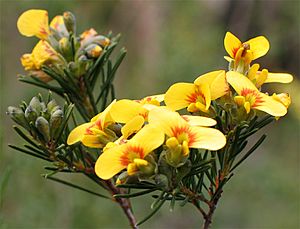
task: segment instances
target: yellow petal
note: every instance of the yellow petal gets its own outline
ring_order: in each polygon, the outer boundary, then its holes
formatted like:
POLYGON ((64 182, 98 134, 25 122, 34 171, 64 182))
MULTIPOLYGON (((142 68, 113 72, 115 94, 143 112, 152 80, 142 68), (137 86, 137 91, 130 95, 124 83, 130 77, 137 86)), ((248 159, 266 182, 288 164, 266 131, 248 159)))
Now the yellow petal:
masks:
POLYGON ((244 107, 245 109, 247 114, 249 114, 249 113, 251 109, 251 105, 249 101, 247 101, 244 103, 244 107))
POLYGON ((95 167, 95 171, 97 175, 98 176, 102 179, 106 180, 111 178, 122 170, 126 168, 128 166, 121 163, 121 157, 126 146, 124 145, 119 145, 121 146, 116 146, 108 149, 103 153, 100 156, 96 162, 95 167))
POLYGON ((180 116, 187 122, 188 122, 189 125, 194 126, 213 126, 217 124, 217 122, 213 119, 201 116, 184 115, 180 116))
POLYGON ((157 107, 159 108, 154 109, 149 112, 149 117, 148 119, 150 124, 153 124, 159 127, 164 133, 170 137, 172 137, 173 133, 172 129, 177 126, 181 127, 182 126, 186 126, 188 125, 186 121, 177 113, 161 107, 157 107))
MULTIPOLYGON (((201 92, 202 92, 205 99, 205 110, 208 110, 210 106, 211 102, 211 95, 210 88, 208 84, 209 83, 204 83, 199 86, 201 92)), ((197 103, 196 104, 197 106, 197 103)))
POLYGON ((254 108, 265 112, 273 116, 279 117, 284 116, 287 112, 287 110, 285 106, 281 103, 277 101, 270 96, 267 95, 263 93, 260 93, 261 101, 258 105, 254 107, 254 108))
POLYGON ((264 84, 268 76, 268 71, 267 69, 263 69, 260 73, 259 71, 258 74, 256 76, 255 84, 257 88, 259 88, 263 85, 261 84, 264 84))
POLYGON ((235 96, 234 99, 235 103, 240 106, 244 105, 245 101, 245 97, 243 96, 235 96))
POLYGON ((33 60, 37 69, 40 69, 41 67, 46 61, 53 60, 57 59, 57 53, 48 42, 44 40, 40 40, 34 48, 32 52, 32 54, 33 60))
POLYGON ((63 16, 59 15, 58 15, 56 16, 52 19, 52 20, 50 24, 50 27, 57 31, 59 33, 63 36, 67 37, 69 34, 65 26, 63 16))
POLYGON ((21 34, 28 37, 35 36, 41 39, 46 39, 50 33, 48 23, 48 12, 44 10, 39 10, 33 9, 31 10, 26 11, 18 18, 17 25, 18 29, 21 34))
POLYGON ((67 142, 68 145, 71 145, 76 143, 77 142, 81 141, 83 137, 86 132, 86 129, 92 125, 91 123, 85 123, 81 125, 72 130, 68 137, 67 142))
POLYGON ((281 93, 279 94, 273 93, 272 98, 281 103, 287 108, 289 107, 291 103, 291 99, 289 94, 287 93, 281 93))
POLYGON ((258 72, 260 66, 258 65, 260 64, 253 64, 250 68, 248 72, 248 78, 252 81, 256 79, 256 78, 257 70, 258 72))
POLYGON ((23 54, 21 58, 20 58, 22 66, 23 66, 26 71, 29 70, 34 70, 35 68, 35 66, 32 54, 23 54))
POLYGON ((268 51, 270 47, 268 40, 263 36, 259 36, 254 38, 253 38, 244 43, 246 43, 250 45, 250 50, 252 51, 253 55, 253 60, 254 60, 265 55, 268 51))
POLYGON ((98 132, 97 135, 83 135, 82 139, 81 140, 82 144, 88 147, 93 148, 102 148, 107 144, 103 142, 105 141, 101 141, 101 137, 103 138, 106 134, 103 132, 102 131, 103 135, 102 137, 98 132))
POLYGON ((194 93, 196 92, 196 87, 194 84, 190 83, 177 83, 173 85, 167 90, 167 91, 164 98, 166 106, 172 109, 173 110, 179 110, 188 106, 191 102, 189 102, 189 96, 194 93))
POLYGON ((242 90, 247 88, 253 90, 258 91, 258 90, 254 84, 245 76, 237 72, 231 71, 230 71, 226 73, 226 78, 229 84, 234 88, 236 92, 240 95, 242 90))
POLYGON ((226 80, 226 75, 224 70, 218 70, 216 71, 210 72, 202 75, 197 78, 194 82, 194 84, 199 85, 206 83, 209 85, 211 96, 211 100, 214 100, 221 97, 227 93, 229 89, 229 87, 226 80))
POLYGON ((289 83, 293 81, 293 76, 289 74, 285 73, 271 73, 269 72, 266 80, 265 83, 271 83, 275 82, 282 83, 289 83))
POLYGON ((148 114, 148 110, 145 108, 144 108, 142 104, 140 104, 137 102, 125 99, 124 99, 116 102, 111 108, 110 113, 112 117, 116 122, 125 123, 126 123, 132 119, 136 116, 140 115, 146 119, 148 114))
POLYGON ((235 58, 235 55, 237 51, 241 46, 242 44, 240 40, 235 36, 232 33, 228 32, 227 32, 224 39, 224 45, 225 49, 230 56, 230 57, 235 58))
POLYGON ((194 139, 190 145, 189 143, 189 147, 194 148, 199 148, 211 150, 216 150, 220 149, 224 147, 226 143, 226 138, 219 130, 211 128, 201 127, 197 127, 194 126, 190 127, 190 130, 194 136, 194 139))
POLYGON ((113 100, 109 106, 102 112, 98 114, 91 119, 91 122, 95 122, 98 121, 103 125, 103 129, 114 121, 110 114, 112 106, 116 103, 116 99, 114 100, 113 100))
POLYGON ((143 148, 144 153, 144 157, 149 153, 163 144, 165 137, 164 133, 161 130, 158 126, 149 124, 145 126, 130 140, 129 139, 130 144, 143 148))
POLYGON ((134 133, 136 133, 141 129, 144 124, 145 121, 143 117, 138 115, 124 125, 121 130, 122 134, 124 139, 126 139, 134 133))

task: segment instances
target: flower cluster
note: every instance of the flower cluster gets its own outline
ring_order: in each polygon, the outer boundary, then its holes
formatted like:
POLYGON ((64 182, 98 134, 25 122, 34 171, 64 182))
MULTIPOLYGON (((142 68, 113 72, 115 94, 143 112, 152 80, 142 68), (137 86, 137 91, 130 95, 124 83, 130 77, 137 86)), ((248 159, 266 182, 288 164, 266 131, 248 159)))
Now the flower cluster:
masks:
POLYGON ((85 73, 94 60, 100 56, 104 48, 111 44, 111 40, 107 37, 99 34, 92 28, 85 31, 77 37, 76 34, 76 24, 74 15, 70 12, 66 12, 61 15, 55 16, 49 24, 48 12, 44 10, 27 10, 19 18, 17 24, 18 29, 21 34, 28 37, 34 36, 40 39, 33 49, 31 53, 24 54, 21 58, 21 63, 26 71, 45 82, 52 80, 51 76, 41 70, 42 66, 49 66, 58 70, 69 67, 74 75, 78 77, 85 73))
POLYGON ((125 99, 112 102, 103 112, 92 118, 90 122, 80 125, 72 131, 68 138, 68 145, 81 141, 86 147, 101 148, 103 152, 98 159, 95 166, 95 172, 101 179, 109 179, 124 170, 119 176, 117 183, 124 183, 133 177, 139 181, 147 179, 154 180, 163 173, 169 167, 177 170, 181 167, 189 167, 190 163, 189 157, 191 148, 216 151, 224 147, 226 143, 226 131, 222 132, 214 127, 218 123, 214 120, 217 115, 216 109, 220 107, 231 114, 233 121, 236 125, 251 118, 256 110, 265 112, 276 117, 284 116, 290 103, 290 97, 286 93, 269 95, 261 91, 262 84, 273 82, 287 83, 292 81, 292 75, 281 73, 270 73, 265 69, 259 72, 259 64, 249 65, 252 61, 266 54, 269 48, 269 42, 262 36, 254 38, 244 43, 240 42, 234 35, 228 32, 224 39, 225 48, 230 56, 225 58, 230 62, 229 71, 221 70, 210 72, 200 76, 192 83, 180 82, 173 85, 164 94, 149 96, 140 100, 131 100, 125 99))

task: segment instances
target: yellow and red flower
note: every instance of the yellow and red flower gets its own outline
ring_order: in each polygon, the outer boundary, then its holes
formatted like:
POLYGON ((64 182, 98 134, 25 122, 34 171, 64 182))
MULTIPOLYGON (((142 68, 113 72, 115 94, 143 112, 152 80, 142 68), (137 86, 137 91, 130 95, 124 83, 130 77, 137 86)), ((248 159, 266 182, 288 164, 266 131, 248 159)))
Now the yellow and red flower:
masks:
POLYGON ((98 159, 95 165, 95 171, 98 176, 103 179, 109 179, 124 169, 127 168, 128 175, 132 175, 141 170, 147 170, 147 167, 151 166, 147 160, 145 160, 145 157, 154 150, 163 144, 164 140, 164 133, 157 126, 153 125, 146 125, 131 139, 124 144, 108 148, 103 153, 98 159))
POLYGON ((255 109, 263 111, 273 116, 278 117, 283 116, 287 113, 287 109, 282 103, 277 101, 273 98, 259 91, 255 85, 245 76, 237 72, 230 71, 226 73, 228 83, 234 88, 238 95, 234 97, 235 102, 240 106, 244 107, 247 113, 249 113, 251 109, 255 109))
POLYGON ((198 77, 193 83, 177 83, 171 86, 166 93, 164 99, 166 106, 173 110, 179 110, 187 107, 188 112, 198 112, 196 111, 208 112, 211 102, 211 101, 221 97, 227 93, 229 89, 226 79, 224 70, 220 70, 207 73, 198 77))

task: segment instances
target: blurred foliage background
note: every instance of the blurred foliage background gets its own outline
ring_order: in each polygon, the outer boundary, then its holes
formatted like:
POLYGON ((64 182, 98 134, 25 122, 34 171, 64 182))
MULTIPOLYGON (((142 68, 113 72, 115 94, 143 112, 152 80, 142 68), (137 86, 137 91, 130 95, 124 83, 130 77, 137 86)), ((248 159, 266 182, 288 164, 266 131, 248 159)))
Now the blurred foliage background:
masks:
MULTIPOLYGON (((265 89, 269 91, 289 92, 293 100, 289 114, 267 129, 268 138, 260 149, 242 166, 238 169, 237 173, 225 188, 224 193, 216 212, 212 228, 300 228, 300 175, 299 171, 300 135, 299 121, 300 113, 299 58, 300 46, 300 2, 295 0, 243 1, 224 0, 188 1, 112 1, 32 1, 18 1, 1 1, 1 83, 0 176, 0 228, 127 228, 127 222, 118 206, 109 202, 42 178, 44 162, 18 153, 8 148, 6 144, 19 142, 12 128, 12 121, 4 114, 8 105, 18 105, 22 99, 28 100, 40 90, 18 82, 16 74, 23 73, 19 58, 23 53, 31 51, 37 40, 23 37, 17 31, 16 22, 19 15, 24 11, 31 8, 39 8, 48 10, 50 18, 67 10, 73 12, 76 16, 80 32, 91 27, 104 34, 111 30, 115 33, 122 33, 122 45, 128 49, 128 54, 117 74, 115 82, 117 98, 139 98, 152 94, 162 93, 172 84, 179 81, 191 82, 199 75, 214 70, 227 68, 227 64, 223 57, 225 53, 223 46, 223 39, 226 31, 231 31, 244 41, 258 35, 265 35, 272 45, 268 55, 256 61, 273 72, 288 72, 294 75, 294 82, 289 85, 280 85, 274 84, 265 89)), ((175 212, 169 212, 167 204, 160 213, 140 227, 143 228, 200 228, 201 218, 192 206, 175 207, 175 212)), ((151 196, 149 199, 139 198, 133 200, 137 217, 140 219, 150 211, 151 196)), ((81 182, 96 189, 87 181, 74 175, 69 178, 75 182, 81 182)))

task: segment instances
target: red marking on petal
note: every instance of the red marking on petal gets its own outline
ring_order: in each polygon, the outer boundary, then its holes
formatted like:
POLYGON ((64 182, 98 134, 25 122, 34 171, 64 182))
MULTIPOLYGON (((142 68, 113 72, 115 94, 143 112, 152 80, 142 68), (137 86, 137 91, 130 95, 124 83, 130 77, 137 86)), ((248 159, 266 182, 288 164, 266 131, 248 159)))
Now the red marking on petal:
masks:
POLYGON ((189 146, 195 142, 196 140, 196 133, 194 133, 191 131, 189 126, 187 124, 186 126, 182 126, 182 127, 177 126, 172 128, 171 129, 173 136, 177 138, 177 139, 180 138, 181 135, 186 134, 187 138, 188 138, 187 141, 189 146))
POLYGON ((205 102, 206 101, 205 98, 204 94, 201 91, 197 90, 196 91, 192 93, 187 96, 186 101, 190 103, 195 103, 200 100, 201 102, 205 102))
POLYGON ((143 148, 139 146, 135 146, 129 145, 125 150, 120 158, 120 161, 123 166, 127 166, 129 163, 133 162, 133 159, 138 158, 144 158, 144 150, 143 148))
POLYGON ((232 49, 233 57, 234 59, 236 56, 236 54, 240 48, 241 47, 236 47, 232 49))
POLYGON ((246 97, 246 101, 247 99, 247 97, 254 98, 254 102, 252 104, 251 102, 251 107, 255 108, 256 107, 258 106, 263 102, 265 101, 263 100, 261 94, 260 96, 260 92, 257 91, 252 89, 247 88, 243 88, 245 89, 242 89, 241 94, 242 96, 246 97))

